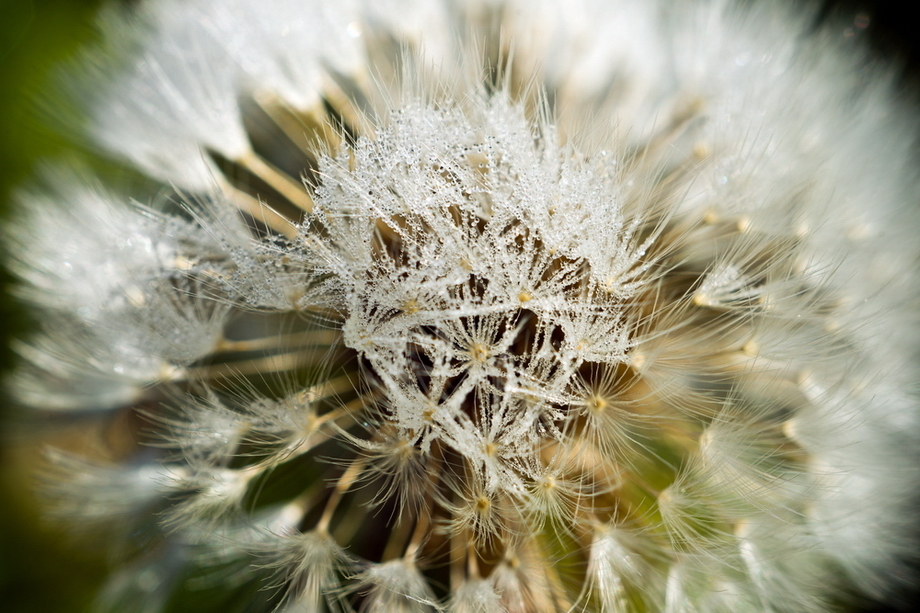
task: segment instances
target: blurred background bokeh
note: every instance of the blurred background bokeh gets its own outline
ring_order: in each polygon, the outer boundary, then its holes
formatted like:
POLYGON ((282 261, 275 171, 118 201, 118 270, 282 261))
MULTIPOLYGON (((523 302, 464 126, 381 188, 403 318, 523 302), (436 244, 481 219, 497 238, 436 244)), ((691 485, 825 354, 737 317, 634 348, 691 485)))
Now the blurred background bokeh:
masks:
MULTIPOLYGON (((27 180, 38 159, 57 156, 69 147, 64 138, 45 124, 35 100, 47 88, 56 67, 71 60, 79 47, 94 38, 93 17, 99 6, 98 0, 0 0, 0 177, 0 224, 10 215, 10 195, 15 186, 27 180)), ((73 542, 62 530, 50 527, 41 519, 35 505, 33 485, 29 477, 35 455, 20 453, 26 442, 13 425, 19 423, 15 410, 0 391, 0 572, 0 610, 10 613, 82 613, 90 610, 90 604, 104 571, 103 558, 91 547, 73 547, 73 542)), ((8 341, 10 337, 27 334, 30 320, 25 311, 15 306, 8 295, 10 279, 5 270, 0 270, 0 367, 5 373, 14 360, 8 341)), ((0 240, 0 253, 6 248, 0 240)))
MULTIPOLYGON (((46 100, 57 73, 73 60, 81 45, 91 43, 98 34, 92 22, 101 0, 0 0, 0 207, 0 223, 9 216, 14 187, 27 181, 40 159, 57 157, 74 146, 50 127, 38 99, 46 100)), ((20 412, 0 392, 0 611, 7 613, 89 613, 91 601, 105 571, 105 560, 97 547, 71 539, 61 527, 55 527, 42 520, 35 500, 32 476, 38 454, 22 451, 32 446, 20 412)), ((869 28, 855 27, 843 35, 867 37, 877 52, 902 63, 906 95, 919 102, 918 51, 920 44, 920 22, 912 14, 916 1, 888 0, 824 0, 825 11, 863 25, 868 18, 869 28)), ((7 372, 15 357, 9 348, 9 338, 26 336, 30 328, 29 314, 9 297, 10 276, 0 267, 0 370, 7 372)), ((867 603, 865 610, 880 613, 894 610, 867 603)), ((54 105, 67 106, 68 100, 52 100, 54 105)), ((4 247, 0 241, 0 262, 4 247)))

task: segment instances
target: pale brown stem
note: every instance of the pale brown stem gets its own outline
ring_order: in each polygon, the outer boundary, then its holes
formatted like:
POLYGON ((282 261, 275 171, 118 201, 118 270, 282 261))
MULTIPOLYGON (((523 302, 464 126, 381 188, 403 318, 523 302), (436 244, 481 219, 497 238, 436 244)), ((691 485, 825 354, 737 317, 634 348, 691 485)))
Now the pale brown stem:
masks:
POLYGON ((286 353, 262 357, 249 360, 242 360, 238 363, 231 362, 198 367, 193 367, 179 371, 173 376, 172 381, 180 381, 195 378, 211 379, 255 375, 264 375, 274 372, 285 372, 302 368, 309 363, 306 359, 303 351, 292 351, 286 353))
POLYGON ((361 459, 354 461, 339 479, 333 492, 329 499, 322 515, 317 525, 317 530, 323 533, 328 533, 329 525, 334 514, 343 496, 353 484, 359 475, 365 464, 365 460, 361 459))
POLYGON ((277 335, 235 341, 222 338, 215 347, 216 352, 244 352, 268 349, 277 347, 314 346, 329 346, 334 344, 341 338, 341 334, 334 330, 318 330, 306 332, 277 335))
POLYGON ((249 171, 258 176, 296 207, 308 213, 312 211, 314 206, 313 200, 303 184, 279 170, 254 153, 250 153, 234 161, 249 171))
POLYGON ((293 222, 273 209, 265 203, 224 182, 222 186, 223 192, 230 197, 232 204, 242 212, 259 221, 272 230, 290 239, 294 239, 299 235, 299 230, 293 222))

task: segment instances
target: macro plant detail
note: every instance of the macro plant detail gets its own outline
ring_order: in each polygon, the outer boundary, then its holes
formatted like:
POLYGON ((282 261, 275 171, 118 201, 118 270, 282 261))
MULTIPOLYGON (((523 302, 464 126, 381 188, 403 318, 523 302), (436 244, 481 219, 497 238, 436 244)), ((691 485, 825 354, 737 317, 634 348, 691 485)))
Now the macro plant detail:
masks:
POLYGON ((575 2, 177 2, 166 0, 104 15, 107 43, 89 54, 71 87, 85 102, 87 140, 140 173, 154 190, 133 197, 101 183, 86 166, 56 164, 22 198, 23 217, 9 233, 24 295, 46 311, 43 333, 18 347, 25 363, 10 382, 22 402, 40 409, 125 415, 130 443, 92 457, 53 450, 44 487, 58 513, 85 531, 105 529, 124 559, 99 598, 102 611, 175 611, 198 590, 208 596, 198 609, 260 611, 646 612, 837 610, 848 586, 883 598, 914 548, 908 513, 916 471, 917 215, 912 125, 862 51, 779 3, 575 2))

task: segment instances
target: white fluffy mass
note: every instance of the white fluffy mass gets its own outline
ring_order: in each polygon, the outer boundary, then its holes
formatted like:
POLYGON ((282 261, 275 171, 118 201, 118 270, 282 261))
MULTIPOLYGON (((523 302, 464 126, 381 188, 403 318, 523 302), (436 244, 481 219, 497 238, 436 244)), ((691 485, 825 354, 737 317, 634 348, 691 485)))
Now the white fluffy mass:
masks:
POLYGON ((84 135, 102 154, 146 176, 161 195, 127 197, 60 163, 22 197, 22 218, 8 233, 24 295, 47 314, 41 335, 19 346, 25 363, 10 382, 22 401, 39 409, 128 411, 146 420, 137 449, 113 458, 52 457, 55 503, 83 523, 113 518, 144 526, 145 556, 114 576, 99 603, 110 610, 160 611, 172 589, 253 582, 252 611, 703 612, 814 612, 835 610, 850 588, 884 599, 897 587, 915 547, 911 514, 918 475, 918 194, 914 121, 894 96, 894 78, 867 55, 850 23, 813 24, 817 14, 787 2, 639 0, 338 0, 147 0, 134 9, 104 13, 105 42, 70 81, 85 109, 84 135), (129 579, 132 569, 161 578, 153 586, 129 579), (110 504, 120 490, 135 492, 125 503, 110 504))

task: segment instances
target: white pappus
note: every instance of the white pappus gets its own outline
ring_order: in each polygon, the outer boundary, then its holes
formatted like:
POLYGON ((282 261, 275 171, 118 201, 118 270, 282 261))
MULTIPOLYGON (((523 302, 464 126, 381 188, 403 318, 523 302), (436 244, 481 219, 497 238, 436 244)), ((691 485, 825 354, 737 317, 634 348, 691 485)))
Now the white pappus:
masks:
POLYGON ((130 450, 95 459, 50 453, 47 490, 57 511, 88 531, 106 525, 128 540, 143 534, 143 551, 113 576, 97 603, 105 612, 183 610, 171 594, 195 588, 246 590, 245 611, 566 612, 822 612, 846 607, 848 590, 888 598, 917 550, 910 513, 918 477, 918 195, 914 120, 893 94, 893 78, 856 44, 793 3, 722 0, 413 0, 147 0, 128 10, 108 9, 100 20, 107 38, 69 82, 86 113, 82 134, 96 150, 160 185, 160 198, 134 197, 102 184, 86 167, 57 163, 20 196, 21 217, 6 233, 24 297, 44 312, 41 334, 16 346, 24 360, 9 382, 23 404, 43 410, 130 412, 144 421, 130 450))

